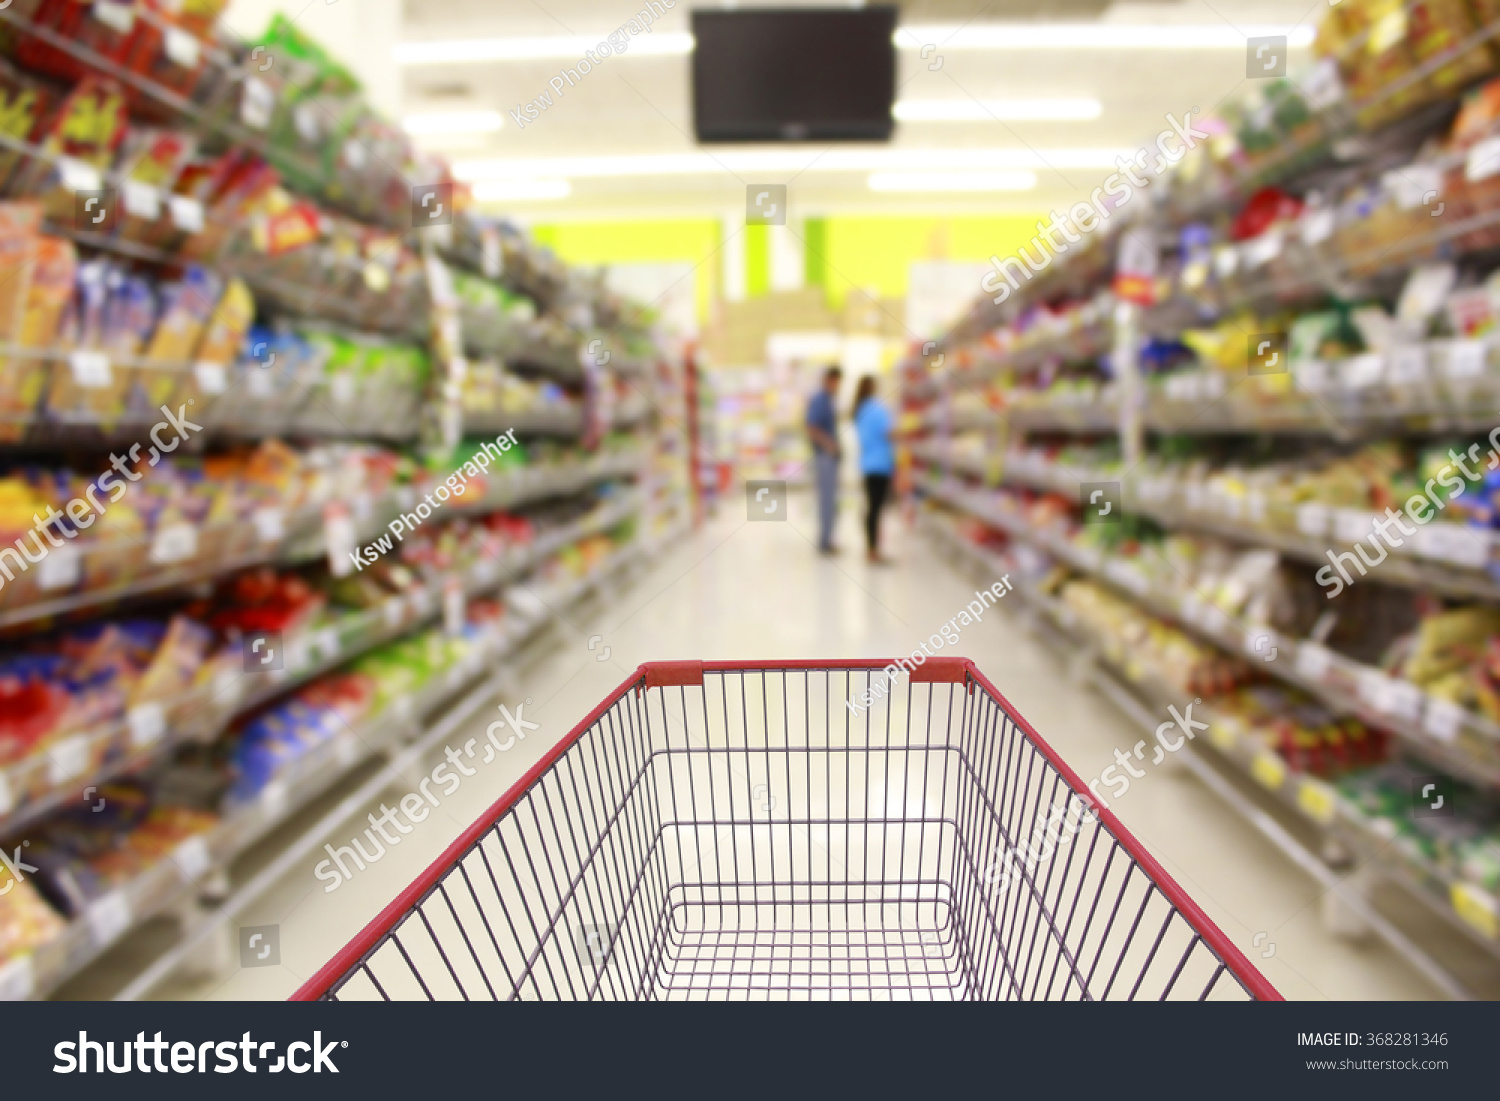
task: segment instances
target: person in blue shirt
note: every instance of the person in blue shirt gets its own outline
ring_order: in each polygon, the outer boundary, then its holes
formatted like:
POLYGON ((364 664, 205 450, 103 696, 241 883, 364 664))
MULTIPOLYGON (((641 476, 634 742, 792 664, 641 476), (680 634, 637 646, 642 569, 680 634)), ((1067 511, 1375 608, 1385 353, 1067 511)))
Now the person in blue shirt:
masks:
POLYGON ((853 415, 860 451, 860 467, 864 480, 867 502, 866 531, 868 560, 873 564, 884 565, 890 563, 879 551, 880 516, 890 491, 892 477, 895 469, 895 457, 892 436, 894 424, 892 414, 875 395, 876 379, 868 375, 861 378, 857 386, 853 415))
POLYGON ((837 489, 840 454, 835 416, 835 401, 842 375, 840 367, 830 366, 825 370, 821 389, 809 400, 805 421, 810 441, 814 450, 815 477, 819 517, 819 552, 826 555, 836 554, 838 550, 832 540, 837 504, 837 489))

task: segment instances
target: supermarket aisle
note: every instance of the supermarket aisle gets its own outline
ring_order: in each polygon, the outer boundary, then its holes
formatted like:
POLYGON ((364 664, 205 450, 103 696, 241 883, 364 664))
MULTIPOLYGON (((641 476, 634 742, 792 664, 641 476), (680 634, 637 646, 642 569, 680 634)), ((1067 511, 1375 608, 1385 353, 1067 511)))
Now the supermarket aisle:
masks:
MULTIPOLYGON (((911 649, 970 600, 973 586, 919 537, 897 529, 892 545, 899 567, 873 571, 851 550, 832 562, 813 554, 811 500, 794 497, 790 523, 744 523, 734 503, 700 533, 685 540, 601 612, 571 619, 559 645, 520 676, 510 700, 542 726, 523 747, 485 767, 377 863, 330 893, 314 875, 314 859, 307 860, 237 921, 239 925, 280 925, 281 967, 235 970, 227 981, 173 982, 158 989, 157 995, 227 999, 285 997, 374 915, 547 748, 642 661, 668 658, 873 657, 911 649)), ((1319 890, 1188 775, 1158 772, 1134 787, 1114 808, 1186 889, 1289 998, 1429 998, 1435 991, 1376 940, 1358 946, 1326 934, 1318 921, 1319 890)), ((1139 736, 1109 703, 1069 682, 1057 657, 1024 634, 1013 616, 990 615, 966 631, 956 651, 974 658, 1012 702, 1082 775, 1091 776, 1111 762, 1113 747, 1133 745, 1139 736)), ((488 710, 447 743, 456 748, 481 733, 494 714, 488 710)), ((852 506, 840 518, 845 548, 856 547, 857 525, 852 506)), ((364 826, 363 812, 326 839, 339 846, 364 826)), ((385 794, 391 807, 420 780, 421 772, 385 794)))

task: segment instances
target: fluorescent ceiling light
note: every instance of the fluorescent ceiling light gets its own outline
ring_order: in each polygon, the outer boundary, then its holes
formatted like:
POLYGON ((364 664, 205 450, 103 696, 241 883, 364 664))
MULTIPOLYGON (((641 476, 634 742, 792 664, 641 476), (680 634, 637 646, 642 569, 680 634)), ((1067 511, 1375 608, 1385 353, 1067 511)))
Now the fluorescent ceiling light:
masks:
MULTIPOLYGON (((893 37, 897 48, 919 49, 927 45, 956 50, 1089 49, 1129 50, 1226 48, 1243 49, 1248 38, 1286 36, 1294 49, 1312 44, 1314 28, 1303 25, 1260 25, 1118 24, 1083 22, 1072 24, 1011 24, 915 25, 898 28, 893 37)), ((562 35, 483 38, 397 43, 392 52, 397 65, 412 66, 503 61, 576 60, 608 38, 607 32, 591 35, 562 35)), ((659 32, 629 37, 626 56, 685 55, 694 50, 694 39, 690 33, 659 32)))
POLYGON ((473 198, 479 202, 503 202, 562 199, 571 195, 571 185, 567 179, 551 178, 535 178, 487 182, 476 184, 473 189, 473 198))
POLYGON ((712 175, 744 178, 752 174, 791 176, 803 173, 901 171, 1115 168, 1117 156, 1130 156, 1135 150, 1103 148, 1005 149, 899 149, 881 148, 825 149, 748 150, 707 153, 458 160, 452 168, 457 179, 469 182, 546 177, 596 178, 600 177, 712 175))
MULTIPOLYGON (((577 60, 607 40, 609 32, 593 35, 567 35, 441 40, 399 43, 392 50, 396 64, 408 66, 500 61, 577 60)), ((694 41, 692 34, 660 32, 629 37, 625 56, 683 55, 692 52, 694 41)))
POLYGON ((1027 171, 998 171, 994 172, 875 172, 868 177, 868 185, 871 190, 885 192, 976 192, 1028 190, 1035 187, 1038 179, 1034 173, 1027 171))
POLYGON ((1088 98, 1004 99, 985 100, 950 98, 927 100, 910 99, 896 101, 892 113, 898 121, 962 121, 1077 120, 1098 118, 1103 110, 1100 101, 1088 98))
POLYGON ((402 120, 403 129, 412 136, 427 137, 482 133, 492 133, 501 129, 503 125, 503 114, 492 110, 461 110, 453 111, 427 112, 407 115, 402 120))
POLYGON ((899 27, 893 36, 897 48, 918 49, 931 44, 942 50, 1106 49, 1119 51, 1138 49, 1199 49, 1212 48, 1243 49, 1250 37, 1287 37, 1292 48, 1310 46, 1314 36, 1314 28, 1306 25, 1255 25, 1119 24, 1084 22, 1072 24, 1002 24, 916 25, 899 27))

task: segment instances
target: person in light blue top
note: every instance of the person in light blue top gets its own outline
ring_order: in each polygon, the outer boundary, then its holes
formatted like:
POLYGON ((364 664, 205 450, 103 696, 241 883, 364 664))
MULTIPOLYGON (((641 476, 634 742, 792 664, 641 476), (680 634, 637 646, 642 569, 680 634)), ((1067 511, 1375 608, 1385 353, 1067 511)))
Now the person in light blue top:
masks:
POLYGON ((832 540, 837 508, 838 467, 841 455, 837 435, 835 400, 843 373, 838 366, 830 366, 825 370, 821 387, 808 403, 805 421, 809 438, 814 450, 815 481, 818 500, 819 526, 818 551, 830 556, 839 552, 832 540))
POLYGON ((894 426, 893 415, 875 395, 876 379, 867 375, 860 379, 857 387, 853 415, 860 450, 860 467, 864 480, 867 502, 866 531, 868 560, 873 564, 883 565, 890 563, 879 551, 880 516, 889 494, 895 467, 895 453, 892 439, 894 426))

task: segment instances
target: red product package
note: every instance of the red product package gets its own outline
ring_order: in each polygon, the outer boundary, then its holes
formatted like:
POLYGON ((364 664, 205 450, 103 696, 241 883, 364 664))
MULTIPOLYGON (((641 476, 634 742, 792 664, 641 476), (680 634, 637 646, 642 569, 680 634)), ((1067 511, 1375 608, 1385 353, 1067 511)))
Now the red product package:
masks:
MULTIPOLYGON (((16 14, 29 17, 32 22, 54 32, 106 61, 120 63, 126 61, 139 29, 135 3, 131 0, 23 0, 16 8, 16 14)), ((70 80, 78 80, 88 72, 87 62, 21 31, 14 54, 24 67, 70 80)))

